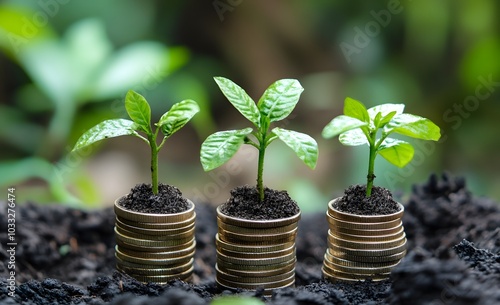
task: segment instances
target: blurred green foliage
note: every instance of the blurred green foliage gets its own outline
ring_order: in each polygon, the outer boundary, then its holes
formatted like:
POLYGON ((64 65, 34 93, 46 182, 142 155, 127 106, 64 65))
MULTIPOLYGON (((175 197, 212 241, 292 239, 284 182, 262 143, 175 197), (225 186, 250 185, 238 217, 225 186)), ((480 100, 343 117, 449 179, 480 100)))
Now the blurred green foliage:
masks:
POLYGON ((147 154, 134 143, 126 144, 115 140, 76 156, 68 152, 82 132, 103 119, 126 117, 121 111, 126 90, 139 88, 151 103, 153 114, 158 116, 175 101, 189 98, 197 101, 202 109, 194 122, 195 128, 182 139, 174 137, 168 155, 160 156, 160 165, 170 178, 175 171, 178 186, 187 196, 199 201, 223 202, 233 186, 254 183, 256 156, 244 151, 233 159, 239 170, 225 168, 205 174, 198 161, 200 143, 211 131, 242 128, 244 122, 227 104, 211 79, 214 75, 232 78, 255 99, 271 83, 280 78, 298 78, 305 89, 298 107, 280 127, 300 130, 313 136, 318 142, 320 152, 316 171, 310 172, 286 152, 287 146, 278 144, 267 155, 265 180, 269 187, 288 190, 304 210, 324 210, 328 200, 352 183, 364 183, 367 165, 359 161, 365 148, 349 150, 321 139, 320 130, 333 117, 342 112, 342 102, 346 96, 365 101, 368 107, 383 103, 406 103, 408 111, 429 118, 442 128, 443 139, 432 147, 415 140, 416 159, 403 169, 393 169, 385 160, 377 160, 378 175, 375 184, 391 188, 395 193, 407 195, 412 184, 421 182, 432 172, 447 170, 466 177, 470 187, 478 195, 500 199, 500 163, 495 161, 500 144, 497 136, 500 98, 500 28, 498 24, 500 5, 496 0, 459 1, 405 0, 351 1, 226 1, 231 9, 220 11, 209 1, 112 0, 106 1, 30 0, 7 0, 0 3, 0 131, 0 185, 21 185, 20 199, 64 203, 108 204, 136 183, 146 181, 149 174, 147 154), (349 44, 354 52, 347 57, 342 45, 349 44), (118 153, 124 146, 131 152, 125 155, 118 153), (112 167, 117 173, 107 173, 112 167))

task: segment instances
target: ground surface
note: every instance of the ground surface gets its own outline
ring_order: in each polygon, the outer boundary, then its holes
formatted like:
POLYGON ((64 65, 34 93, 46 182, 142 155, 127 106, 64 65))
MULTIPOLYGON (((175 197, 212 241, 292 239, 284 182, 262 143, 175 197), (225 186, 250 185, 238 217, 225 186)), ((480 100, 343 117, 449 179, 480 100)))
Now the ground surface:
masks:
MULTIPOLYGON (((500 205, 488 199, 475 197, 466 190, 464 179, 432 176, 426 183, 416 186, 405 206, 404 223, 409 245, 409 254, 392 273, 391 280, 382 282, 338 283, 333 284, 322 281, 320 268, 326 247, 327 224, 324 213, 302 216, 297 242, 297 268, 296 287, 279 291, 266 302, 273 305, 373 304, 500 304, 500 205)), ((218 290, 214 282, 216 216, 214 208, 198 204, 196 233, 197 243, 194 284, 188 284, 178 281, 162 286, 152 284, 144 285, 114 271, 113 213, 111 209, 95 212, 84 212, 59 206, 45 207, 34 205, 24 205, 17 208, 17 227, 16 278, 19 284, 14 300, 7 296, 8 269, 0 263, 0 304, 174 304, 199 305, 208 304, 214 296, 230 293, 218 290)), ((1 246, 0 259, 7 263, 6 235, 2 233, 0 237, 1 246)), ((0 213, 0 227, 6 229, 6 206, 2 202, 0 213)), ((258 293, 247 293, 260 297, 258 293)))

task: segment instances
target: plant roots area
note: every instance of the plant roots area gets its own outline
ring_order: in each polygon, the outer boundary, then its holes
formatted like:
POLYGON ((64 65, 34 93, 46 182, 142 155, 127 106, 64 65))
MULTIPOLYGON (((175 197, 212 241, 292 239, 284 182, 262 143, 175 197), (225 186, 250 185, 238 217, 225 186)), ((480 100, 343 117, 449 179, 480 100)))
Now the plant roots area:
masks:
MULTIPOLYGON (((500 205, 492 200, 475 196, 467 190, 465 180, 445 174, 439 177, 432 175, 427 182, 415 186, 409 198, 403 202, 405 209, 403 221, 408 240, 408 254, 392 272, 389 280, 378 282, 367 281, 350 283, 344 282, 329 283, 322 279, 321 267, 326 247, 328 227, 324 212, 315 214, 303 215, 299 225, 295 287, 278 290, 270 297, 264 297, 261 291, 252 292, 219 290, 215 282, 215 252, 216 216, 214 207, 198 203, 196 209, 197 216, 196 233, 197 243, 192 284, 174 280, 167 285, 143 284, 115 270, 114 212, 111 208, 98 211, 83 211, 60 206, 43 206, 27 204, 16 207, 16 252, 9 251, 7 234, 0 234, 0 260, 0 304, 149 304, 174 304, 199 305, 208 304, 215 298, 236 293, 259 298, 269 304, 279 305, 346 304, 500 304, 500 205), (9 262, 15 259, 15 291, 10 290, 10 277, 9 262)), ((2 230, 7 229, 7 206, 3 201, 0 213, 2 230)))

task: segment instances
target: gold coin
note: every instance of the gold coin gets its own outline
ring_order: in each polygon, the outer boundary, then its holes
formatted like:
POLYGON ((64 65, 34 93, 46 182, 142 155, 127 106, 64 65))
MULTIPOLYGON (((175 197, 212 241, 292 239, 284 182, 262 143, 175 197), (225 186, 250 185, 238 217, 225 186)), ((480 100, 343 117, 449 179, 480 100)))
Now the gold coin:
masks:
POLYGON ((383 249, 355 249, 344 247, 342 247, 329 243, 329 247, 328 251, 333 255, 332 251, 335 253, 343 253, 347 254, 351 256, 364 257, 375 257, 388 256, 399 253, 406 250, 406 237, 402 244, 394 247, 383 249))
POLYGON ((143 275, 148 276, 172 276, 170 275, 181 273, 188 270, 192 267, 194 259, 191 259, 185 264, 168 268, 156 268, 158 266, 154 266, 155 268, 146 268, 130 267, 125 264, 121 264, 122 260, 117 260, 117 266, 116 266, 118 270, 127 274, 143 275))
POLYGON ((252 271, 246 270, 241 270, 226 268, 227 265, 220 265, 216 264, 216 268, 224 272, 235 276, 248 277, 266 277, 273 276, 285 273, 290 271, 295 268, 295 260, 283 267, 267 270, 252 271))
MULTIPOLYGON (((223 240, 231 242, 231 241, 250 242, 264 242, 275 241, 288 240, 292 238, 295 239, 297 233, 298 227, 289 232, 284 233, 272 234, 251 235, 235 233, 223 230, 224 229, 218 228, 219 237, 223 240)), ((276 244, 276 242, 273 243, 276 244)))
POLYGON ((223 254, 217 251, 217 258, 222 261, 233 264, 238 265, 262 266, 269 265, 273 265, 283 263, 289 261, 295 257, 295 250, 291 253, 280 257, 270 258, 241 258, 231 257, 223 254))
POLYGON ((287 233, 297 228, 298 223, 293 223, 289 225, 277 227, 269 228, 249 228, 232 225, 224 223, 220 218, 217 219, 218 227, 225 231, 230 232, 248 235, 261 235, 280 234, 287 233))
POLYGON ((391 221, 379 223, 366 223, 352 222, 338 219, 327 216, 327 219, 330 226, 334 226, 344 228, 358 230, 379 230, 390 229, 401 225, 401 219, 396 219, 391 221))
POLYGON ((187 262, 194 257, 194 252, 195 254, 194 248, 190 253, 180 256, 173 258, 164 259, 160 259, 140 258, 128 255, 122 252, 117 248, 115 248, 115 256, 123 261, 139 264, 146 265, 155 265, 168 266, 182 264, 187 262))
POLYGON ((184 244, 193 239, 192 235, 182 239, 163 240, 157 241, 159 240, 151 240, 135 238, 127 236, 117 231, 115 226, 115 235, 117 240, 121 240, 125 243, 137 246, 146 247, 162 247, 175 246, 179 245, 184 244))
POLYGON ((393 268, 399 263, 398 259, 397 263, 393 263, 389 266, 383 267, 352 267, 348 266, 338 265, 329 260, 328 259, 326 255, 325 254, 324 263, 325 268, 328 268, 347 273, 362 274, 373 275, 385 273, 390 273, 393 268))
POLYGON ((168 230, 182 228, 192 225, 195 221, 196 217, 196 213, 194 211, 191 216, 187 219, 179 222, 157 223, 142 222, 132 221, 122 217, 116 214, 116 218, 122 223, 126 224, 133 227, 137 227, 146 229, 161 230, 168 230))
POLYGON ((339 238, 332 234, 329 229, 328 234, 328 242, 339 247, 344 247, 357 250, 377 250, 388 249, 399 246, 407 241, 404 235, 398 239, 393 240, 389 241, 380 242, 354 241, 347 240, 339 238))
POLYGON ((328 265, 323 265, 322 269, 324 273, 326 273, 332 276, 337 276, 343 278, 359 280, 364 280, 369 278, 375 280, 381 280, 386 279, 390 277, 390 271, 385 273, 373 274, 362 274, 346 272, 330 268, 328 265))
POLYGON ((294 241, 285 242, 285 243, 265 245, 256 245, 258 246, 252 245, 242 244, 227 242, 220 239, 219 234, 216 234, 215 238, 216 242, 216 246, 231 251, 242 252, 259 253, 263 253, 283 250, 291 247, 295 245, 294 241))
POLYGON ((290 247, 290 248, 278 251, 266 252, 262 253, 242 252, 227 250, 225 248, 221 247, 216 247, 217 251, 221 253, 230 257, 239 258, 250 258, 261 259, 272 258, 281 257, 289 254, 295 252, 295 245, 294 245, 290 247))
POLYGON ((150 252, 132 251, 126 248, 123 248, 117 245, 115 248, 117 252, 118 251, 122 253, 133 257, 149 259, 168 259, 173 258, 182 257, 191 253, 195 250, 196 243, 193 241, 192 245, 187 248, 180 250, 176 251, 160 252, 150 252))
POLYGON ((336 252, 330 248, 327 251, 330 255, 347 260, 368 263, 379 263, 395 261, 404 257, 406 253, 406 250, 405 250, 401 252, 389 255, 389 254, 381 256, 362 256, 350 254, 343 252, 336 252))
POLYGON ((143 252, 151 253, 160 252, 168 252, 181 250, 190 247, 195 241, 194 236, 193 238, 189 240, 185 243, 174 246, 152 247, 147 247, 135 245, 127 244, 129 243, 124 242, 118 238, 116 238, 116 245, 120 246, 120 248, 132 251, 143 252))
POLYGON ((150 235, 140 234, 126 230, 118 226, 115 226, 115 230, 125 236, 133 238, 146 240, 153 241, 167 241, 191 238, 194 236, 194 232, 195 230, 194 226, 190 229, 186 231, 180 233, 168 235, 150 235))
POLYGON ((300 210, 296 215, 290 217, 270 220, 252 220, 234 217, 226 215, 221 212, 221 206, 216 209, 217 213, 217 217, 222 221, 227 224, 241 227, 252 228, 272 228, 284 226, 289 225, 295 223, 299 221, 301 214, 300 210))
POLYGON ((188 199, 189 207, 186 211, 178 213, 166 214, 161 214, 145 213, 137 212, 126 209, 120 205, 118 203, 121 198, 115 201, 114 208, 115 214, 123 218, 133 221, 137 222, 152 223, 172 223, 181 222, 191 218, 194 212, 194 203, 189 200, 188 199))
POLYGON ((405 236, 404 230, 405 229, 401 226, 398 232, 392 234, 376 236, 364 235, 366 236, 360 235, 356 235, 341 233, 337 231, 335 231, 329 230, 329 234, 339 238, 351 241, 368 242, 384 242, 398 239, 404 236, 405 236))
POLYGON ((335 264, 338 265, 349 267, 370 268, 382 268, 387 267, 394 266, 400 263, 401 262, 401 258, 394 260, 383 262, 364 262, 352 261, 333 256, 327 251, 326 252, 324 256, 325 260, 326 260, 335 264))
POLYGON ((217 259, 217 264, 221 270, 236 270, 256 272, 262 271, 267 272, 284 268, 292 264, 296 264, 296 258, 294 257, 288 261, 267 265, 253 265, 237 264, 228 262, 223 260, 218 256, 217 259))
POLYGON ((287 287, 295 283, 295 273, 289 277, 283 280, 271 282, 251 283, 246 283, 230 281, 220 277, 216 277, 216 282, 221 284, 227 287, 236 288, 249 289, 254 290, 258 288, 263 288, 265 289, 287 287))
POLYGON ((289 271, 284 273, 271 276, 259 276, 255 277, 234 275, 227 273, 218 269, 216 264, 216 274, 217 278, 223 279, 227 281, 243 283, 254 284, 258 284, 264 282, 272 282, 281 281, 286 279, 294 275, 295 275, 295 268, 289 271))
MULTIPOLYGON (((263 291, 263 295, 269 297, 271 297, 274 291, 280 289, 291 287, 295 287, 295 281, 280 287, 277 287, 265 289, 263 291)), ((216 281, 218 288, 224 290, 229 290, 234 291, 242 288, 236 287, 238 288, 226 286, 216 281)))
POLYGON ((128 231, 128 232, 132 232, 136 234, 140 234, 142 236, 166 236, 178 234, 188 231, 193 228, 195 225, 194 221, 187 226, 173 229, 151 229, 133 226, 122 222, 117 216, 116 219, 115 225, 118 227, 128 231))
POLYGON ((337 200, 340 200, 340 198, 337 198, 329 202, 328 207, 328 213, 331 217, 346 221, 354 222, 369 223, 379 223, 391 221, 397 219, 401 219, 404 213, 404 207, 401 203, 397 203, 400 209, 399 211, 391 214, 381 215, 360 215, 342 212, 334 208, 333 205, 337 200))
POLYGON ((385 276, 377 277, 371 277, 365 278, 361 276, 358 278, 341 277, 338 273, 334 275, 330 274, 323 268, 322 267, 322 271, 324 279, 331 282, 343 281, 348 282, 356 282, 363 281, 369 278, 370 280, 375 282, 380 281, 386 280, 390 277, 389 276, 383 277, 385 276))
POLYGON ((222 234, 218 234, 220 239, 221 240, 228 243, 237 244, 244 246, 256 247, 261 246, 265 247, 270 246, 272 246, 280 244, 291 243, 289 242, 295 243, 296 235, 289 236, 288 238, 282 239, 270 240, 272 239, 261 241, 242 241, 239 239, 227 236, 222 234))
POLYGON ((378 236, 376 237, 384 236, 397 233, 403 228, 401 221, 398 225, 392 228, 386 229, 366 230, 368 229, 354 229, 346 228, 335 226, 330 224, 329 229, 336 234, 338 233, 341 234, 346 234, 362 236, 378 236))
POLYGON ((189 270, 176 274, 165 276, 147 276, 135 274, 128 274, 137 280, 144 283, 149 283, 149 282, 161 284, 165 284, 175 279, 186 280, 192 275, 194 269, 192 266, 189 270))

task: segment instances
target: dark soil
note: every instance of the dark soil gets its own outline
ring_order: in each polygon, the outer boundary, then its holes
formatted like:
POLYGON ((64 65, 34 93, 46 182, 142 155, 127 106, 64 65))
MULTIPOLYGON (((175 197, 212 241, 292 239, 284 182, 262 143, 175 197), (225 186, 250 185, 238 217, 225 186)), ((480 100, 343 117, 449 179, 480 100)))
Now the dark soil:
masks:
POLYGON ((231 190, 231 195, 227 202, 221 206, 221 211, 226 215, 245 219, 256 220, 268 220, 291 217, 295 215, 299 212, 299 208, 296 202, 292 199, 290 197, 286 191, 278 191, 270 189, 266 187, 264 191, 264 200, 262 203, 260 200, 258 191, 256 187, 242 186, 231 190))
POLYGON ((371 196, 367 197, 366 194, 366 185, 354 185, 347 188, 344 193, 343 197, 334 204, 334 207, 340 211, 353 214, 362 215, 385 215, 395 213, 400 209, 395 200, 393 199, 392 194, 388 189, 380 187, 373 186, 371 196))
POLYGON ((189 208, 189 203, 182 195, 181 191, 176 187, 159 183, 158 190, 158 194, 153 194, 151 184, 139 184, 132 188, 129 194, 121 198, 118 202, 119 205, 131 211, 147 213, 164 214, 179 213, 185 211, 189 208))
MULTIPOLYGON (((500 304, 500 209, 498 204, 486 198, 475 197, 466 189, 464 180, 445 175, 441 177, 433 176, 425 184, 415 186, 408 202, 404 202, 405 212, 403 219, 409 246, 408 254, 392 272, 390 280, 380 282, 328 283, 321 280, 321 265, 325 251, 328 227, 324 212, 304 215, 300 221, 297 248, 296 288, 289 288, 278 291, 265 302, 272 305, 382 304, 474 304, 489 305, 500 304)), ((175 281, 167 285, 143 284, 115 271, 113 224, 114 214, 111 208, 99 211, 81 211, 59 206, 41 206, 30 204, 17 207, 16 237, 18 243, 16 254, 16 278, 18 284, 14 300, 7 295, 8 269, 0 263, 0 304, 124 304, 207 305, 214 297, 233 293, 219 290, 215 284, 215 250, 216 216, 214 207, 198 203, 196 207, 197 218, 196 231, 197 246, 193 284, 175 281)), ((7 242, 5 234, 0 234, 0 260, 6 264, 8 258, 5 247, 7 242)), ((0 227, 6 228, 6 207, 4 201, 0 205, 0 227)), ((259 291, 242 294, 262 297, 259 291)))

